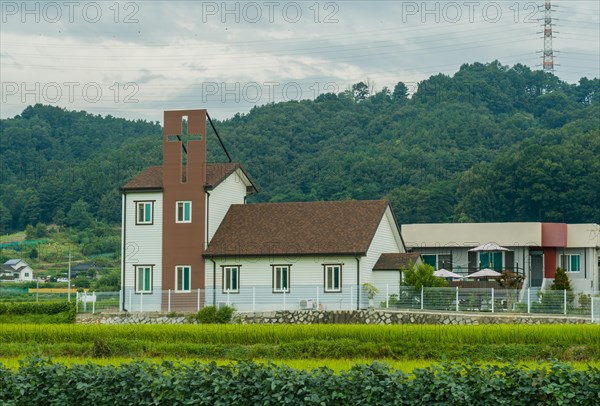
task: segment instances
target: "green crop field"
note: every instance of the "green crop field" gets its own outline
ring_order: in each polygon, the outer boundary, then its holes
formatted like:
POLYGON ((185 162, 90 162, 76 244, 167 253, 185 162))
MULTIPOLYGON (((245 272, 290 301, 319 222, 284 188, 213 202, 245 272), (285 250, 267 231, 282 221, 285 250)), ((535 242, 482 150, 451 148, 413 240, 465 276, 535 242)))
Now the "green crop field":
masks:
POLYGON ((533 326, 509 325, 449 326, 425 325, 374 326, 358 325, 68 325, 2 324, 0 328, 0 357, 9 357, 33 355, 94 357, 195 357, 213 359, 346 359, 471 360, 490 361, 539 360, 558 359, 566 361, 600 361, 600 325, 539 325, 533 326))
POLYGON ((600 404, 600 325, 490 325, 468 326, 408 325, 383 326, 361 325, 94 325, 56 324, 0 324, 0 404, 49 404, 69 404, 83 401, 101 405, 118 404, 258 404, 429 404, 533 404, 600 404))

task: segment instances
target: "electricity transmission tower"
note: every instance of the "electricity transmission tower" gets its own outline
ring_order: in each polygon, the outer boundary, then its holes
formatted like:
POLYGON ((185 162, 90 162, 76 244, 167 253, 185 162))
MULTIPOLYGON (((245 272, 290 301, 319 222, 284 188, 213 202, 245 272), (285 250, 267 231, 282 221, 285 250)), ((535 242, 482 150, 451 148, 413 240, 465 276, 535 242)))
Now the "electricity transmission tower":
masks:
POLYGON ((547 72, 554 73, 554 54, 552 42, 553 34, 553 30, 552 13, 556 10, 554 10, 550 0, 546 0, 544 4, 544 8, 543 29, 544 48, 542 52, 543 58, 542 64, 543 70, 547 72))

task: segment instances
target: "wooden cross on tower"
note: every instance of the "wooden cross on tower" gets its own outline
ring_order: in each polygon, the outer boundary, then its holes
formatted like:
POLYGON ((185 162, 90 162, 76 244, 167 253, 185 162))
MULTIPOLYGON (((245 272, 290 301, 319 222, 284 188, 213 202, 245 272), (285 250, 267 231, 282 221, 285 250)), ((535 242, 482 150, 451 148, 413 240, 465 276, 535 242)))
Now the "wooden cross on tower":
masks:
POLYGON ((182 116, 181 126, 181 130, 180 134, 172 135, 167 136, 167 142, 177 142, 181 143, 181 162, 184 166, 187 162, 187 147, 188 141, 198 141, 202 140, 202 134, 188 134, 188 116, 182 116))

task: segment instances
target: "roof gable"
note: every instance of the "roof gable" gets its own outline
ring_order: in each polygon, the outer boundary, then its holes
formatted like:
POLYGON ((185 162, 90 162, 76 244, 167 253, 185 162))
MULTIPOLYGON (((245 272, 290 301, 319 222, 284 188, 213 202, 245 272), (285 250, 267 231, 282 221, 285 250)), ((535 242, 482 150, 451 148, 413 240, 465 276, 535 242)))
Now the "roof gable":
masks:
POLYGON ((232 205, 228 211, 205 252, 205 256, 272 255, 345 254, 350 255, 365 255, 388 204, 385 200, 370 201, 306 202, 252 204, 246 205, 232 205))
MULTIPOLYGON (((121 188, 124 190, 154 190, 163 188, 163 171, 162 166, 152 166, 147 168, 128 182, 121 188)), ((208 163, 206 166, 206 186, 214 188, 222 182, 233 173, 237 170, 241 170, 248 179, 251 184, 253 184, 251 179, 246 175, 239 163, 208 163)), ((257 189, 253 186, 253 190, 257 189)))

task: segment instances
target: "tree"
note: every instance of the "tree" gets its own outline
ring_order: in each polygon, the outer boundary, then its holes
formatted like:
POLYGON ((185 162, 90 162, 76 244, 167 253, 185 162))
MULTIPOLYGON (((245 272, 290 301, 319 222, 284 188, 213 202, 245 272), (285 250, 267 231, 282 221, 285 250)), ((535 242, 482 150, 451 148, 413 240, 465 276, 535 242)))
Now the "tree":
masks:
POLYGON ((402 82, 398 82, 395 86, 393 91, 392 96, 393 101, 397 104, 403 104, 407 102, 408 98, 408 87, 402 82))
POLYGON ((25 230, 26 232, 26 239, 29 240, 43 238, 48 236, 48 228, 45 224, 41 223, 37 223, 35 227, 28 225, 25 230))
POLYGON ((86 289, 90 287, 91 283, 89 279, 87 277, 83 276, 79 276, 73 280, 73 285, 78 288, 82 288, 86 289))
POLYGON ((95 291, 106 292, 115 292, 120 290, 120 276, 121 278, 120 270, 115 269, 93 281, 91 286, 95 291))
POLYGON ((37 193, 34 193, 30 195, 27 201, 24 206, 20 216, 20 225, 24 226, 36 224, 40 220, 41 216, 40 202, 37 193))
POLYGON ((53 218, 53 222, 57 225, 61 226, 65 225, 66 217, 64 210, 61 208, 59 208, 56 212, 53 218))
POLYGON ((86 202, 80 199, 72 204, 66 218, 66 225, 73 227, 77 229, 84 229, 92 226, 93 218, 89 211, 89 206, 86 202))
POLYGON ((355 101, 357 102, 365 100, 369 94, 369 89, 368 85, 361 81, 361 82, 352 85, 352 90, 354 97, 355 101))
POLYGON ((412 286, 419 291, 423 287, 444 287, 448 286, 448 282, 444 278, 440 278, 433 275, 434 271, 433 267, 424 263, 419 263, 419 265, 413 264, 402 270, 403 274, 403 285, 408 286, 412 286))
POLYGON ((11 228, 12 218, 11 212, 0 202, 0 234, 4 234, 9 232, 10 228, 11 228))
POLYGON ((509 289, 520 289, 522 285, 524 279, 524 275, 510 271, 506 270, 502 272, 502 273, 498 280, 499 284, 504 288, 509 289))
POLYGON ((110 223, 117 223, 121 217, 120 213, 121 209, 120 198, 119 194, 116 189, 111 191, 104 194, 100 200, 98 207, 98 215, 100 219, 106 221, 110 223))
POLYGON ((561 290, 572 291, 572 287, 571 287, 569 279, 565 269, 559 266, 556 270, 555 277, 553 283, 550 288, 552 290, 561 290))

